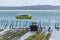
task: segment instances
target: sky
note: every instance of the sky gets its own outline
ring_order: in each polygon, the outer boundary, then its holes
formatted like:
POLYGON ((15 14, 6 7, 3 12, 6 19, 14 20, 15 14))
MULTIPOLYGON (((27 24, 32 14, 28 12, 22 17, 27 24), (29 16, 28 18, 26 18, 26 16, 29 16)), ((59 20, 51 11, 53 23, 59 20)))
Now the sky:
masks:
POLYGON ((25 6, 38 5, 52 5, 57 6, 55 5, 60 5, 60 0, 0 0, 0 6, 25 6))

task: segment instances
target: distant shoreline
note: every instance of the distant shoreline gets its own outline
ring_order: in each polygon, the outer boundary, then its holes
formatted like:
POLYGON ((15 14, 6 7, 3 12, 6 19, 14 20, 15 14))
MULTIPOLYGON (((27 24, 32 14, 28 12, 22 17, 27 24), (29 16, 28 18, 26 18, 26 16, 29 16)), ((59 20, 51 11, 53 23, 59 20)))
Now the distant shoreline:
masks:
POLYGON ((1 11, 60 11, 60 10, 0 10, 1 11))

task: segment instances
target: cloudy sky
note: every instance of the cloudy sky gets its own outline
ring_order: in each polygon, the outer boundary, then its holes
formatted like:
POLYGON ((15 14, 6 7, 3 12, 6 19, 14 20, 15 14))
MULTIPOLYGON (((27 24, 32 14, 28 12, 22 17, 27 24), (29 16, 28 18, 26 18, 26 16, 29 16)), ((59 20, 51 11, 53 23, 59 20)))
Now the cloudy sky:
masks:
POLYGON ((0 6, 24 6, 37 5, 56 5, 54 6, 59 5, 60 5, 60 0, 0 0, 0 6))

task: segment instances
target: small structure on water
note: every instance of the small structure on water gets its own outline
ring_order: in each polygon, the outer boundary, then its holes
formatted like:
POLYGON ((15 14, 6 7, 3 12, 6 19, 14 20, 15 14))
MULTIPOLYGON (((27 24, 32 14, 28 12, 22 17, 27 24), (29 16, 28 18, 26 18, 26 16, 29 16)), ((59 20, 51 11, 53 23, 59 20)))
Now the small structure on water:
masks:
POLYGON ((32 15, 20 15, 16 16, 16 19, 31 19, 32 17, 32 15))
POLYGON ((36 22, 32 22, 31 21, 30 26, 31 31, 38 31, 38 26, 36 22))

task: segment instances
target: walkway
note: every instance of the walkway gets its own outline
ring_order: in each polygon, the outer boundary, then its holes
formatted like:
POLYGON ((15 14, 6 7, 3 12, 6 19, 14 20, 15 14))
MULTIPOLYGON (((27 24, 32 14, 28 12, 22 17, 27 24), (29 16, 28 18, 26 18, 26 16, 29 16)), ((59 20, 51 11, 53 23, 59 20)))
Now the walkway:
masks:
POLYGON ((8 30, 9 32, 9 29, 6 29, 0 32, 0 36, 4 35, 4 33, 5 35, 8 30))
POLYGON ((27 33, 20 38, 19 40, 24 40, 35 33, 36 32, 29 32, 27 33))
POLYGON ((53 30, 52 34, 51 35, 50 40, 60 40, 60 30, 53 30))

